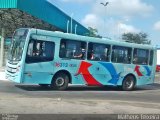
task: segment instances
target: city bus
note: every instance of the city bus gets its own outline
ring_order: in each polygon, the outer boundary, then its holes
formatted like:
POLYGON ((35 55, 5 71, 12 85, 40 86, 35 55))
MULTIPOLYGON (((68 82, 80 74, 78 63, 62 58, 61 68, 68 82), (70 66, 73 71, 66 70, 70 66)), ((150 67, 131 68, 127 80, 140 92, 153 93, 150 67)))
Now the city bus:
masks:
POLYGON ((22 28, 16 30, 13 35, 12 42, 6 65, 6 78, 17 83, 30 84, 36 84, 42 86, 48 86, 54 89, 59 90, 66 90, 69 84, 77 85, 98 86, 110 86, 121 87, 123 90, 128 91, 132 90, 137 86, 149 84, 152 84, 154 81, 156 65, 156 50, 153 46, 147 45, 143 45, 131 43, 123 42, 102 38, 96 38, 60 32, 56 32, 30 28, 22 28))

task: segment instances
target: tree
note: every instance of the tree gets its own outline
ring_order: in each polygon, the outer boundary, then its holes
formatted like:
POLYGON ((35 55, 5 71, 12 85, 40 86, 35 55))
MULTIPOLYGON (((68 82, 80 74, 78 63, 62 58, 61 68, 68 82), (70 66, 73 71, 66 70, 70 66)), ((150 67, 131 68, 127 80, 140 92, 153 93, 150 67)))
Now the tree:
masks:
POLYGON ((140 44, 151 44, 151 40, 148 39, 148 35, 145 33, 139 32, 141 33, 125 33, 122 35, 122 39, 127 42, 135 43, 140 44))
POLYGON ((90 27, 88 27, 89 33, 86 35, 92 37, 102 38, 102 36, 98 35, 98 30, 94 28, 90 27))
POLYGON ((5 28, 5 36, 7 37, 11 37, 13 33, 15 30, 15 29, 24 27, 31 28, 35 28, 49 30, 53 31, 57 30, 54 26, 47 23, 39 19, 24 12, 16 9, 1 9, 0 12, 0 34, 1 32, 1 28, 5 28))

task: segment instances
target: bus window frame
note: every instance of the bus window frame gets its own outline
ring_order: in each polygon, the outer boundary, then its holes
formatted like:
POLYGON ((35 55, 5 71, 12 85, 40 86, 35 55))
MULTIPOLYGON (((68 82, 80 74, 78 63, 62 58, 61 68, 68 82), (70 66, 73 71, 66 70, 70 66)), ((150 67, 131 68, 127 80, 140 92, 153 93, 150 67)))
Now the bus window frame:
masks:
POLYGON ((89 60, 89 61, 103 61, 103 62, 110 62, 111 61, 111 51, 112 49, 111 48, 112 48, 112 45, 111 44, 97 43, 96 42, 88 42, 88 45, 87 45, 87 60, 89 60), (108 54, 107 54, 108 60, 96 60, 96 59, 89 59, 88 55, 89 56, 89 54, 91 54, 93 52, 93 48, 92 51, 90 51, 90 46, 89 46, 91 44, 92 46, 93 47, 93 45, 102 45, 105 46, 105 48, 107 48, 108 49, 108 52, 107 52, 108 54), (108 48, 109 48, 109 49, 108 48), (109 53, 108 52, 109 52, 109 53))
POLYGON ((28 42, 26 55, 25 59, 25 63, 28 64, 40 63, 49 62, 53 61, 55 57, 55 46, 56 48, 55 44, 56 46, 55 42, 51 41, 42 40, 38 40, 33 38, 30 38, 29 42, 28 42), (54 47, 53 56, 51 60, 45 60, 47 58, 43 57, 45 58, 41 57, 41 59, 44 59, 40 61, 38 61, 38 56, 37 59, 36 56, 32 56, 30 57, 35 57, 35 59, 36 57, 36 61, 30 62, 27 61, 28 53, 29 45, 31 42, 32 41, 39 41, 43 42, 47 43, 45 42, 52 43, 54 47))
POLYGON ((133 49, 134 48, 125 46, 117 45, 112 45, 112 49, 111 54, 112 52, 111 57, 111 62, 113 63, 126 64, 132 64, 133 54, 133 49), (127 57, 131 57, 127 59, 130 59, 128 63, 126 62, 115 62, 112 60, 114 47, 122 47, 126 49, 127 49, 128 52, 130 48, 130 55, 127 54, 127 57))
MULTIPOLYGON (((71 39, 67 39, 63 38, 60 40, 59 51, 58 55, 60 57, 58 58, 64 59, 68 59, 81 60, 86 60, 87 44, 87 42, 85 41, 71 39), (80 44, 80 48, 79 49, 81 52, 83 56, 81 57, 74 57, 72 54, 72 57, 64 57, 60 56, 61 48, 61 46, 64 41, 65 45, 65 52, 67 52, 67 47, 66 49, 67 43, 68 42, 75 42, 76 44, 76 42, 80 44), (84 50, 85 51, 83 55, 82 45, 85 46, 84 49, 84 50)), ((78 50, 77 48, 76 50, 78 50)))
MULTIPOLYGON (((132 58, 133 56, 132 63, 132 64, 137 65, 149 65, 149 58, 147 58, 147 60, 146 64, 138 63, 134 63, 134 53, 135 49, 148 51, 148 57, 150 54, 150 49, 139 48, 135 47, 133 50, 133 54, 132 58)), ((137 54, 137 53, 136 52, 136 54, 137 54)))
POLYGON ((153 66, 154 60, 154 54, 155 54, 154 50, 149 50, 149 59, 148 64, 149 66, 153 66), (152 64, 150 64, 151 60, 151 53, 152 51, 152 56, 153 56, 152 60, 152 64))

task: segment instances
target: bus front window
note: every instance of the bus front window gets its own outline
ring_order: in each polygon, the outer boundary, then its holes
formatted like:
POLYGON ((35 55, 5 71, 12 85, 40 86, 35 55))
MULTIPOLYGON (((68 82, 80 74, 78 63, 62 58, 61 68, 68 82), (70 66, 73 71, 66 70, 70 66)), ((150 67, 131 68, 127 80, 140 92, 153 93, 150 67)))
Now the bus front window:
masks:
POLYGON ((13 36, 12 41, 11 47, 10 50, 8 57, 8 60, 11 61, 20 61, 22 56, 24 46, 28 31, 27 29, 21 29, 17 30, 13 36))

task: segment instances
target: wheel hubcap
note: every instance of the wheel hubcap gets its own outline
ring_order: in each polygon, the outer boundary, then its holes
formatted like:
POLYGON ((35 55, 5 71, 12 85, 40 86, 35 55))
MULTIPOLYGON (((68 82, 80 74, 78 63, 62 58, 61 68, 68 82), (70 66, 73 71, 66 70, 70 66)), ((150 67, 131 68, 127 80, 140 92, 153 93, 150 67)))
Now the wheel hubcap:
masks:
POLYGON ((65 81, 64 78, 60 77, 58 78, 57 78, 55 82, 56 84, 56 86, 60 87, 64 85, 65 81))
POLYGON ((133 85, 133 81, 131 80, 127 80, 125 84, 126 88, 131 88, 133 85))

